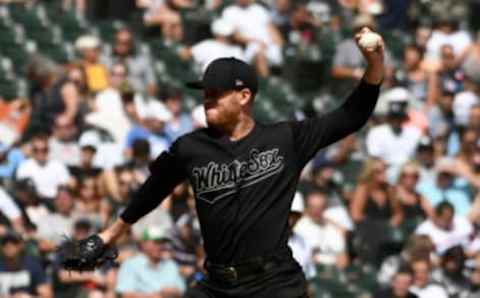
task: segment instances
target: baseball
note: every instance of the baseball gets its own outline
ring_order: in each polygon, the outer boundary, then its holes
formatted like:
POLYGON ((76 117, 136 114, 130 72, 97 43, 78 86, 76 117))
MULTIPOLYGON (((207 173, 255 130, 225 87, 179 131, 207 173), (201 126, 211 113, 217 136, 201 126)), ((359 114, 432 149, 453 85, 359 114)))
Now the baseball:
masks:
POLYGON ((362 48, 367 49, 374 49, 379 45, 381 38, 377 33, 372 32, 363 33, 359 41, 359 44, 362 48))

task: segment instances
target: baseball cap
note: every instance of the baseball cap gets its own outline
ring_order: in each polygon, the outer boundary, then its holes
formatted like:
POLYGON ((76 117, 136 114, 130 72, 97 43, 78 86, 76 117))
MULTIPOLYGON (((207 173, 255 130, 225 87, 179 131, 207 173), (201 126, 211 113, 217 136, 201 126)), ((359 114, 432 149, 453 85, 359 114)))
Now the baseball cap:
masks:
POLYGON ((148 226, 144 231, 141 238, 144 241, 152 240, 155 241, 165 240, 166 241, 172 241, 171 237, 166 229, 162 227, 158 226, 148 226))
POLYGON ((245 88, 249 89, 254 94, 256 94, 258 87, 258 80, 257 75, 252 66, 241 60, 231 57, 220 58, 213 61, 208 65, 204 73, 201 81, 186 83, 187 87, 195 89, 233 90, 239 90, 245 88))
POLYGON ((212 23, 211 28, 212 33, 216 35, 223 36, 229 36, 233 34, 235 30, 235 25, 230 22, 224 19, 217 19, 212 23))

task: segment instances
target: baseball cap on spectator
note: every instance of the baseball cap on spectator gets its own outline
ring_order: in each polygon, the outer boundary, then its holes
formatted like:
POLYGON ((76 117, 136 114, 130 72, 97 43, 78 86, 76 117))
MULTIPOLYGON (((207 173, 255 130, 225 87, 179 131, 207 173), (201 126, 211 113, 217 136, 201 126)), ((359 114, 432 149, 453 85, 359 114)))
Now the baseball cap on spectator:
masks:
POLYGON ((81 36, 76 40, 75 44, 75 48, 80 51, 82 50, 89 49, 94 49, 99 48, 100 44, 100 40, 95 36, 91 35, 83 35, 85 36, 81 36))
POLYGON ((235 25, 230 22, 224 19, 220 18, 213 21, 211 26, 211 30, 214 35, 224 36, 225 37, 229 36, 233 34, 235 30, 235 25))
POLYGON ((294 196, 293 202, 292 203, 290 212, 304 213, 304 199, 303 195, 299 192, 297 191, 294 196))
POLYGON ((172 119, 172 115, 170 111, 165 107, 165 105, 157 101, 153 101, 151 102, 150 102, 144 107, 138 111, 140 118, 147 119, 155 119, 164 122, 170 121, 172 119))
POLYGON ((201 81, 191 82, 186 83, 187 87, 195 89, 207 89, 224 91, 233 90, 240 90, 246 88, 251 90, 252 94, 256 94, 258 87, 258 80, 256 72, 254 68, 245 62, 233 57, 228 58, 220 58, 215 60, 208 65, 201 81))
POLYGON ((146 241, 152 240, 153 241, 172 241, 171 235, 168 233, 167 229, 164 228, 159 226, 148 226, 144 231, 142 235, 141 240, 146 241))
POLYGON ((101 141, 100 137, 96 132, 92 131, 88 131, 84 133, 80 136, 79 143, 80 147, 83 151, 83 149, 91 150, 96 153, 98 147, 101 143, 101 141))

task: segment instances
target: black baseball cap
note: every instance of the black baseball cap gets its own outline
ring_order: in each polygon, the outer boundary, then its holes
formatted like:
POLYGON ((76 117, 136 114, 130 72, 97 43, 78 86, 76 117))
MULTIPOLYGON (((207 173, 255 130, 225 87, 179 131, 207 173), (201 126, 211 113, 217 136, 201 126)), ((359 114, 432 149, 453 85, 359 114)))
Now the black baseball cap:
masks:
POLYGON ((187 87, 195 89, 231 90, 240 90, 244 88, 250 89, 252 94, 256 94, 258 87, 258 80, 256 72, 252 66, 241 60, 231 57, 229 58, 220 58, 215 60, 209 64, 205 71, 201 81, 186 83, 187 87))

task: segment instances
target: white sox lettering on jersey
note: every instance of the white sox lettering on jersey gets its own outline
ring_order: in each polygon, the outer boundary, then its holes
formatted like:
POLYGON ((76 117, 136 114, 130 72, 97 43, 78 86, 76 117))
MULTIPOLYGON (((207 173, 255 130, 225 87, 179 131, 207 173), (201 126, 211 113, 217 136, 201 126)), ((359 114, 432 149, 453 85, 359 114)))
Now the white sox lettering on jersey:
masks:
POLYGON ((197 198, 211 204, 229 195, 236 193, 239 189, 244 188, 257 183, 282 171, 284 165, 283 161, 284 157, 279 154, 279 148, 273 149, 261 152, 257 148, 250 151, 248 160, 242 161, 235 159, 230 164, 224 163, 220 164, 213 161, 202 167, 195 167, 192 172, 194 181, 193 184, 197 198))

